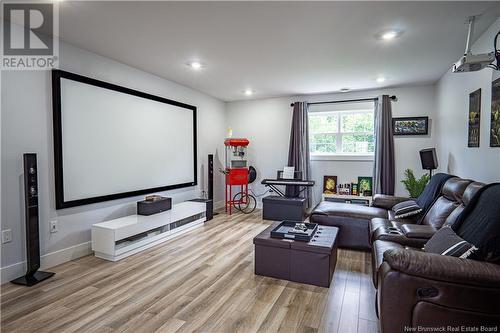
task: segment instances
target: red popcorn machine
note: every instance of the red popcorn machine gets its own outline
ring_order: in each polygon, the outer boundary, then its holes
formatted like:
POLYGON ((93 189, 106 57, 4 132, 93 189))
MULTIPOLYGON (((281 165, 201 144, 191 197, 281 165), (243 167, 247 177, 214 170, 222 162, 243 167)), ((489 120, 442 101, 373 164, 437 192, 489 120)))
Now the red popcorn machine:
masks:
POLYGON ((245 138, 229 138, 224 141, 225 147, 225 170, 224 170, 226 186, 225 191, 225 209, 227 213, 231 215, 232 211, 232 206, 239 207, 242 205, 248 205, 248 191, 249 171, 246 158, 246 151, 249 144, 249 140, 245 138), (233 197, 233 186, 239 186, 239 190, 233 197))

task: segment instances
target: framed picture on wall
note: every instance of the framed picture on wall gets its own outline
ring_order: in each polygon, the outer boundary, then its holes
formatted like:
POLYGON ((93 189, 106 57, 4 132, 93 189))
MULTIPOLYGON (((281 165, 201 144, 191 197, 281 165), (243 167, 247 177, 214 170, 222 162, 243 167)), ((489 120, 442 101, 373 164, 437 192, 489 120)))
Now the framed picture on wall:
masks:
POLYGON ((492 82, 492 91, 491 112, 490 135, 490 147, 500 147, 500 77, 492 82))
POLYGON ((358 190, 360 195, 369 196, 373 195, 372 194, 372 184, 373 182, 372 177, 360 177, 362 176, 358 177, 358 190))
POLYGON ((393 131, 393 135, 428 135, 428 124, 429 118, 425 116, 423 117, 405 117, 393 118, 392 121, 393 131))
POLYGON ((337 176, 324 176, 323 190, 323 194, 336 194, 337 192, 337 176))
POLYGON ((478 89, 470 94, 469 97, 468 128, 468 147, 480 147, 480 124, 481 102, 481 89, 478 89))

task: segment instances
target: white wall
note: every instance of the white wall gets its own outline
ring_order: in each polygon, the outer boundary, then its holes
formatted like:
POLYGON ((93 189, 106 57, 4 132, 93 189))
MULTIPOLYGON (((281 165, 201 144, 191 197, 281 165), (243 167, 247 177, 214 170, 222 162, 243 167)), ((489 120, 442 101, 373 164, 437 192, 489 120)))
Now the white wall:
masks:
MULTIPOLYGON (((38 155, 39 175, 40 232, 42 261, 42 266, 48 266, 87 253, 90 247, 90 226, 94 223, 135 213, 135 202, 141 197, 135 197, 56 211, 54 200, 53 142, 52 126, 51 76, 49 71, 2 71, 1 132, 2 151, 1 156, 2 207, 1 214, 1 229, 12 229, 13 241, 1 246, 2 282, 23 273, 25 256, 24 241, 24 220, 22 178, 22 153, 35 151, 38 155), (59 233, 49 234, 49 223, 52 219, 59 222, 59 233)), ((225 103, 204 94, 98 55, 61 43, 60 48, 60 68, 69 71, 197 106, 198 110, 198 181, 200 186, 162 193, 173 197, 174 203, 199 196, 201 190, 206 188, 206 172, 207 154, 212 153, 223 154, 223 141, 225 134, 225 103)), ((215 188, 215 201, 223 200, 223 178, 216 173, 215 188)))
MULTIPOLYGON (((477 72, 455 74, 448 70, 438 82, 436 92, 437 126, 436 130, 437 136, 438 155, 440 164, 440 170, 445 171, 461 176, 485 182, 491 182, 500 181, 500 148, 493 148, 489 147, 490 138, 489 137, 491 106, 491 85, 494 75, 498 76, 498 72, 493 73, 493 69, 484 69, 477 72), (467 148, 469 94, 481 87, 481 109, 480 148, 467 148)), ((472 48, 473 53, 484 53, 493 51, 493 38, 500 29, 500 18, 475 42, 472 48)))
MULTIPOLYGON (((249 153, 249 162, 257 168, 259 176, 253 187, 258 194, 266 190, 260 183, 261 178, 276 177, 276 171, 287 164, 288 149, 292 111, 290 103, 294 101, 306 101, 311 102, 373 97, 382 94, 397 95, 398 101, 392 103, 393 109, 393 116, 430 116, 430 134, 426 136, 415 136, 395 137, 396 171, 396 195, 407 195, 400 181, 403 176, 404 169, 409 168, 413 169, 417 175, 425 173, 421 168, 418 151, 423 148, 434 147, 434 128, 432 119, 434 115, 434 85, 420 86, 394 88, 348 93, 264 99, 260 100, 231 102, 227 103, 227 125, 233 129, 233 137, 246 137, 250 140, 249 153)), ((356 181, 358 176, 371 176, 372 172, 373 161, 319 161, 311 161, 312 167, 312 178, 317 182, 314 188, 314 198, 317 203, 321 199, 323 175, 338 175, 338 183, 356 181)))

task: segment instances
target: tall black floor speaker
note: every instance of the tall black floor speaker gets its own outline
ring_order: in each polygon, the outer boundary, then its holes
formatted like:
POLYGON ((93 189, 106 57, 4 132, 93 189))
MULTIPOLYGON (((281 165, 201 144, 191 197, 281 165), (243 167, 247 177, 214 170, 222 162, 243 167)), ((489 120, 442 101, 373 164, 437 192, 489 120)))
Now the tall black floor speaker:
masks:
POLYGON ((37 158, 35 153, 27 153, 23 155, 24 165, 24 183, 25 205, 26 239, 27 267, 26 275, 11 281, 12 283, 29 286, 32 286, 54 275, 56 273, 39 271, 40 265, 39 225, 38 198, 37 169, 37 158))
POLYGON ((208 158, 208 173, 207 196, 210 201, 211 199, 211 210, 212 212, 210 220, 211 219, 213 215, 218 215, 218 213, 213 211, 214 201, 214 196, 213 192, 214 186, 214 155, 209 153, 208 158))
POLYGON ((213 201, 213 181, 214 177, 213 172, 213 154, 209 154, 208 157, 208 182, 207 189, 208 199, 212 199, 213 201))

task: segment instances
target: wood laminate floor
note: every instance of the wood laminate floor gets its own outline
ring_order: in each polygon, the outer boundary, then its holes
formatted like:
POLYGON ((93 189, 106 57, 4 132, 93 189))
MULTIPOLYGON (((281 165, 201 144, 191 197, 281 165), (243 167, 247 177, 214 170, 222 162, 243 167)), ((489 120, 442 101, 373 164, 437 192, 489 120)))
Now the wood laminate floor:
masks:
POLYGON ((31 288, 7 284, 1 285, 1 332, 8 332, 212 332, 360 332, 365 333, 378 331, 377 319, 374 311, 375 291, 371 282, 369 253, 355 251, 339 250, 336 269, 331 287, 327 289, 254 275, 253 237, 266 228, 271 222, 262 220, 259 211, 250 215, 234 214, 231 218, 222 213, 204 226, 138 254, 114 263, 88 256, 54 267, 55 277, 31 288))

